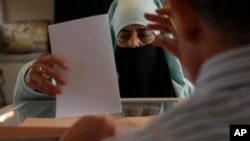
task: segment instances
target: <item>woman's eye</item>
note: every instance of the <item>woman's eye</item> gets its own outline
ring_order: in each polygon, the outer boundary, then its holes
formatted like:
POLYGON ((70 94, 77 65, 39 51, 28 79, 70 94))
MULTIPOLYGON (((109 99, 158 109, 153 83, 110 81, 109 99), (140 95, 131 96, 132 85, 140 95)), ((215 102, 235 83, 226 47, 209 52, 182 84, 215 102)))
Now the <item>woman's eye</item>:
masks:
POLYGON ((143 34, 139 35, 139 37, 145 38, 150 37, 148 34, 143 34))
POLYGON ((143 41, 146 41, 152 39, 154 36, 155 35, 151 32, 141 32, 143 33, 138 33, 138 37, 143 41))
POLYGON ((126 34, 122 34, 118 36, 118 40, 123 41, 127 41, 130 37, 130 35, 126 34))

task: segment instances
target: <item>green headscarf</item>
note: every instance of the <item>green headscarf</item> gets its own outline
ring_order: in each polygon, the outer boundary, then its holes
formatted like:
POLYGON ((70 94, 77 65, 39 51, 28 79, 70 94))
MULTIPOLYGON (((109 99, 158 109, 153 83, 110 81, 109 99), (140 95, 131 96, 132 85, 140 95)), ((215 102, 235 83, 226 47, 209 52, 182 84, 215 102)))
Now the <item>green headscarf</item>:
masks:
MULTIPOLYGON (((108 16, 110 23, 110 27, 113 45, 113 49, 115 52, 116 48, 116 38, 120 30, 126 26, 133 24, 138 24, 146 26, 149 22, 149 21, 144 18, 144 14, 147 12, 148 13, 155 13, 155 10, 163 7, 160 1, 161 0, 114 0, 110 7, 108 12, 108 16)), ((170 72, 170 76, 173 82, 176 92, 178 96, 176 97, 183 97, 185 98, 192 96, 193 86, 189 81, 185 79, 179 60, 173 56, 173 55, 166 51, 165 52, 165 58, 169 67, 170 72)), ((161 33, 158 31, 154 31, 155 34, 161 33)))

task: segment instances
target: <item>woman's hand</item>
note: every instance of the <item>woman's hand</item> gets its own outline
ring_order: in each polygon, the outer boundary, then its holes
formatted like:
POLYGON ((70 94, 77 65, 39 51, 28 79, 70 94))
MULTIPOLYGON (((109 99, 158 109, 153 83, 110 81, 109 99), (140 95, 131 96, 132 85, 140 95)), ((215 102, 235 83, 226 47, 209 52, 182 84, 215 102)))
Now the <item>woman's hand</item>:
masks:
POLYGON ((146 19, 153 22, 153 23, 147 25, 148 28, 154 30, 159 30, 164 33, 171 34, 173 35, 173 38, 169 38, 164 35, 157 35, 154 41, 153 42, 154 45, 160 46, 165 49, 172 53, 174 55, 181 60, 180 52, 179 51, 177 45, 178 47, 178 42, 176 38, 177 35, 175 26, 173 22, 170 17, 172 17, 170 9, 170 7, 167 7, 159 9, 156 10, 157 14, 150 14, 146 13, 145 16, 146 19))
POLYGON ((37 59, 34 62, 31 66, 28 72, 25 77, 25 81, 28 86, 32 89, 37 90, 40 92, 51 96, 54 97, 62 92, 61 88, 57 85, 54 85, 51 80, 48 79, 52 78, 57 82, 55 83, 62 84, 60 85, 66 84, 66 79, 53 69, 54 66, 56 65, 65 70, 69 69, 68 68, 67 64, 61 58, 57 56, 52 54, 47 54, 49 55, 42 55, 37 59))

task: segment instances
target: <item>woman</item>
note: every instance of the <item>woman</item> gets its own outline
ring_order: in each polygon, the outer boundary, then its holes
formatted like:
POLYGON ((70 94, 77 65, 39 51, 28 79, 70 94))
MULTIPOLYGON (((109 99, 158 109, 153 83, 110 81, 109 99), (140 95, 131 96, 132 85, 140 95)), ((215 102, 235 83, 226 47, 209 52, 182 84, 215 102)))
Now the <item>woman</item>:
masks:
MULTIPOLYGON (((121 97, 174 97, 189 98, 192 94, 193 86, 184 76, 179 61, 169 53, 159 48, 155 47, 151 44, 155 37, 160 32, 150 30, 145 27, 149 23, 144 17, 144 13, 154 13, 156 9, 162 7, 160 0, 115 0, 111 5, 108 14, 110 21, 114 52, 118 75, 120 92, 121 97)), ((25 100, 54 99, 56 95, 61 93, 62 89, 58 86, 53 85, 52 81, 51 81, 46 78, 51 78, 55 79, 57 83, 66 84, 66 80, 56 72, 53 68, 54 65, 58 65, 63 69, 67 70, 68 68, 65 62, 58 56, 51 54, 41 56, 37 59, 25 65, 20 71, 14 92, 14 101, 25 100)))

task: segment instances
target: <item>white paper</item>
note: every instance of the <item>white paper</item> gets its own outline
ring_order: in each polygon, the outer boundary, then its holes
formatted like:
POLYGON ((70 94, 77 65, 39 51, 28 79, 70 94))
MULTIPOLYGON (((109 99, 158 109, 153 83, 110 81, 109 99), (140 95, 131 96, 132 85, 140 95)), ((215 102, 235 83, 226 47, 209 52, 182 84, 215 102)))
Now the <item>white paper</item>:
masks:
POLYGON ((122 111, 117 78, 113 51, 108 18, 106 14, 65 22, 52 25, 49 26, 49 30, 52 53, 57 55, 64 59, 68 64, 71 70, 65 71, 57 68, 60 73, 67 78, 67 85, 62 86, 63 92, 61 96, 57 96, 56 105, 56 117, 78 117, 84 115, 93 114, 119 113, 122 111))

